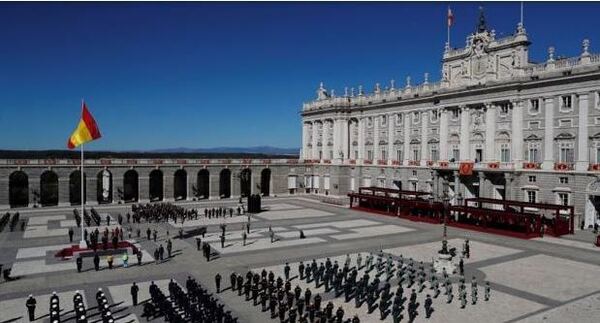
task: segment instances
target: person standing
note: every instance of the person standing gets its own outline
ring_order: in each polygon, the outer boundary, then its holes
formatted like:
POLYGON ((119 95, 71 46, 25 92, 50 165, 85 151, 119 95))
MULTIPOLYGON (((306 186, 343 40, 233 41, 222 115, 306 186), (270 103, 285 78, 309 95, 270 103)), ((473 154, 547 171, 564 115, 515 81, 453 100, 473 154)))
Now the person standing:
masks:
POLYGON ((243 246, 247 245, 246 244, 247 235, 246 232, 243 232, 242 234, 243 242, 243 246))
POLYGON ((220 274, 221 273, 217 273, 215 277, 215 281, 217 293, 220 293, 220 289, 221 279, 222 278, 220 274))
POLYGON ((28 311, 29 320, 30 322, 35 320, 35 311, 37 302, 35 298, 30 294, 26 302, 26 307, 28 311))
POLYGON ((131 285, 130 294, 131 292, 133 306, 137 306, 138 302, 138 296, 139 288, 134 281, 132 287, 131 285))
POLYGON ((82 268, 82 264, 83 260, 81 255, 80 253, 76 259, 76 263, 78 272, 81 272, 82 268))
POLYGON ((137 257, 138 262, 138 266, 141 266, 142 262, 142 251, 140 250, 138 250, 136 255, 137 257))
POLYGON ((108 268, 111 269, 112 269, 113 265, 113 257, 112 255, 108 255, 107 258, 108 268))
POLYGON ((128 268, 128 254, 129 253, 125 252, 122 257, 123 265, 124 268, 128 268))
POLYGON ((225 240, 225 236, 223 233, 220 237, 221 244, 221 248, 224 249, 225 240))
POLYGON ((99 269, 100 259, 98 254, 96 252, 94 255, 94 259, 93 259, 95 271, 98 271, 99 269))
POLYGON ((70 242, 72 243, 73 241, 74 232, 72 227, 70 227, 68 233, 70 242))
POLYGON ((169 239, 167 242, 167 247, 168 257, 171 258, 172 256, 172 241, 169 239))
POLYGON ((196 241, 197 249, 199 252, 201 248, 201 239, 200 237, 196 237, 196 241))

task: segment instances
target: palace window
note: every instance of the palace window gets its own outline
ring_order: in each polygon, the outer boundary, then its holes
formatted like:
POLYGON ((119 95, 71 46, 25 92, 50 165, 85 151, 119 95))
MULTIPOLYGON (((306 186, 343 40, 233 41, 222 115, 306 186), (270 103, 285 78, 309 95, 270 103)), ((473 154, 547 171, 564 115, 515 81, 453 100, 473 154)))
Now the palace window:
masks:
POLYGON ((600 117, 595 117, 594 121, 596 122, 593 122, 597 125, 600 124, 600 117))
POLYGON ((557 203, 564 206, 569 206, 570 204, 570 194, 566 192, 558 192, 557 195, 557 203))
POLYGON ((531 203, 536 203, 537 201, 537 191, 533 190, 526 190, 525 199, 526 197, 526 202, 531 203))
POLYGON ((352 159, 358 159, 359 157, 359 152, 358 150, 354 150, 353 153, 354 158, 352 159))
POLYGON ((439 112, 436 110, 432 110, 430 116, 430 121, 435 122, 438 120, 439 112))
POLYGON ((595 93, 595 105, 596 109, 600 109, 600 91, 596 92, 595 93))
POLYGON ((530 176, 532 175, 528 176, 528 182, 531 183, 535 183, 536 181, 536 176, 530 176))
POLYGON ((528 128, 531 129, 540 129, 540 121, 529 121, 528 124, 528 128))
POLYGON ((385 187, 385 178, 380 178, 376 179, 378 180, 378 187, 382 188, 385 187))
POLYGON ((538 99, 531 99, 530 102, 529 110, 529 114, 538 114, 540 111, 540 100, 538 99))
POLYGON ((430 149, 430 160, 435 161, 439 160, 439 151, 437 145, 432 145, 430 149))
POLYGON ((569 180, 568 182, 568 177, 559 177, 559 183, 562 184, 568 184, 569 180))
POLYGON ((506 143, 502 143, 500 149, 500 161, 504 163, 506 163, 510 162, 510 144, 506 143))
POLYGON ((528 162, 535 163, 540 162, 540 147, 539 143, 529 143, 528 146, 528 151, 527 158, 528 162))
POLYGON ((398 161, 402 161, 403 159, 403 154, 401 149, 397 149, 399 150, 396 150, 396 158, 398 161))
POLYGON ((568 112, 572 111, 572 96, 570 95, 562 95, 560 101, 560 111, 563 112, 568 112))
POLYGON ((420 152, 419 148, 417 148, 413 147, 412 150, 412 159, 413 161, 417 161, 420 160, 420 152))
POLYGON ((373 152, 372 150, 368 150, 367 153, 367 160, 373 160, 373 152))
POLYGON ((569 142, 564 142, 566 143, 560 143, 559 146, 559 162, 564 163, 573 163, 574 161, 574 147, 573 143, 569 142))
POLYGON ((402 114, 397 114, 396 117, 396 125, 402 125, 403 119, 402 114))
POLYGON ((381 125, 384 126, 385 126, 387 122, 387 118, 384 114, 382 117, 381 115, 381 125))
POLYGON ((322 158, 322 154, 323 156, 322 152, 323 153, 320 149, 318 153, 319 159, 320 161, 322 158))
POLYGON ((412 119, 414 124, 419 123, 420 119, 420 113, 418 111, 414 111, 416 112, 413 112, 413 117, 412 119))
POLYGON ((460 113, 461 112, 457 109, 452 109, 451 111, 452 115, 452 119, 454 120, 458 120, 460 113))
POLYGON ((433 135, 438 135, 439 133, 439 129, 437 128, 430 128, 430 133, 433 135))
POLYGON ((563 119, 559 120, 559 127, 572 127, 573 120, 571 119, 563 119))
POLYGON ((417 171, 415 170, 412 171, 412 176, 416 177, 417 175, 417 171))
POLYGON ((501 103, 503 104, 499 104, 500 117, 501 116, 506 116, 508 114, 509 108, 509 103, 501 103))
POLYGON ((387 151, 385 150, 381 150, 381 160, 387 160, 387 151))
POLYGON ((600 163, 600 144, 597 143, 595 148, 596 154, 595 153, 596 157, 596 163, 600 163))
POLYGON ((460 150, 458 145, 453 145, 451 150, 450 159, 456 160, 456 161, 460 160, 460 150))
POLYGON ((372 117, 368 117, 367 120, 367 127, 371 128, 373 125, 373 119, 372 117))
POLYGON ((329 152, 329 158, 331 161, 334 157, 333 156, 333 152, 331 149, 329 152))

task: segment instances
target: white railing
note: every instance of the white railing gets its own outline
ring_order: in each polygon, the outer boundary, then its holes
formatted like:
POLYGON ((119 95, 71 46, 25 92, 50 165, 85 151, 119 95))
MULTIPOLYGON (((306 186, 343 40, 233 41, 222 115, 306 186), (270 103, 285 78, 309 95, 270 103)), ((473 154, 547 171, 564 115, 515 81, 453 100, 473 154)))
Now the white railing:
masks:
MULTIPOLYGON (((134 165, 209 165, 214 164, 219 165, 223 164, 240 165, 286 164, 293 164, 301 161, 297 158, 287 158, 271 159, 267 158, 259 159, 250 158, 246 159, 240 158, 216 158, 196 159, 176 158, 172 159, 148 158, 130 158, 124 159, 100 158, 98 159, 85 159, 85 165, 107 165, 118 166, 125 165, 129 166, 134 165)), ((81 161, 77 158, 72 159, 0 159, 0 165, 13 167, 18 166, 38 166, 69 165, 78 166, 81 161)))

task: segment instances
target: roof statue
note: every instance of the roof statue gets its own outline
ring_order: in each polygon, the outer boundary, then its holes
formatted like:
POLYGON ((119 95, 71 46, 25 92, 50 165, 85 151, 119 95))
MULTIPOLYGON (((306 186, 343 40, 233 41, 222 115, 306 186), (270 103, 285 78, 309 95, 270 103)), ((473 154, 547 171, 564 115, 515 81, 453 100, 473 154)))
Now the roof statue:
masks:
POLYGON ((477 33, 482 33, 487 31, 487 27, 486 25, 483 7, 480 6, 479 9, 480 11, 478 24, 477 29, 477 33))

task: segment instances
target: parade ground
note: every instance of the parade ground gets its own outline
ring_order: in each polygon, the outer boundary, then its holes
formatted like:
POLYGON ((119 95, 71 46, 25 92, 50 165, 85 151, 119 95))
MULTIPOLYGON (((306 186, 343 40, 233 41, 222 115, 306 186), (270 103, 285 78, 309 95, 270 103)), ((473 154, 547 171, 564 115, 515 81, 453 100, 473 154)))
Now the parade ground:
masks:
MULTIPOLYGON (((276 277, 285 277, 285 263, 290 267, 289 280, 293 291, 298 285, 303 291, 310 287, 313 296, 320 294, 323 306, 332 301, 335 311, 340 307, 345 311, 344 319, 356 316, 363 322, 393 322, 392 315, 386 314, 382 321, 378 309, 369 314, 366 305, 357 307, 354 301, 300 277, 298 270, 299 264, 322 263, 328 259, 342 266, 348 258, 350 268, 356 268, 359 279, 368 270, 357 261, 359 253, 363 263, 370 253, 383 255, 384 261, 412 261, 428 268, 441 246, 442 225, 423 223, 349 209, 307 197, 263 198, 261 213, 227 216, 223 218, 204 218, 204 210, 219 207, 238 208, 238 200, 187 201, 176 204, 197 210, 201 217, 182 222, 146 223, 117 223, 118 216, 131 212, 131 205, 94 206, 103 220, 98 230, 104 232, 106 215, 111 218, 109 230, 121 227, 127 240, 142 252, 141 266, 132 253, 126 269, 120 257, 115 256, 114 269, 108 269, 105 257, 101 257, 100 270, 95 270, 91 257, 84 257, 82 271, 77 271, 75 258, 55 256, 59 251, 79 243, 80 235, 71 207, 19 210, 21 219, 27 223, 22 232, 18 227, 13 233, 6 227, 0 234, 0 262, 4 269, 11 268, 10 279, 0 278, 0 322, 28 322, 25 303, 29 294, 37 299, 36 322, 49 322, 48 309, 50 295, 55 291, 60 298, 63 321, 69 321, 73 312, 72 297, 78 291, 82 294, 92 322, 100 322, 100 315, 94 316, 96 305, 95 295, 99 287, 104 291, 117 322, 142 322, 142 305, 133 306, 129 288, 134 281, 139 287, 139 302, 143 303, 150 298, 148 287, 152 281, 168 296, 167 286, 171 278, 183 287, 189 275, 207 289, 241 322, 275 322, 279 320, 231 289, 229 278, 232 272, 245 276, 249 272, 272 271, 276 277), (161 244, 165 247, 168 239, 172 240, 172 255, 161 260, 154 259, 154 252, 161 244), (212 258, 207 262, 195 241, 198 236, 212 247, 212 258), (216 293, 215 276, 218 272, 222 276, 221 293, 216 293), (146 230, 157 231, 157 240, 146 238, 146 230), (225 243, 221 244, 221 224, 226 224, 225 243), (69 227, 75 231, 73 243, 69 242, 69 227), (202 236, 197 229, 206 226, 207 232, 202 236), (247 223, 251 223, 249 233, 243 238, 247 223), (136 233, 138 227, 142 233, 139 238, 136 233), (182 239, 178 236, 181 229, 184 234, 182 239)), ((425 317, 422 305, 427 295, 434 296, 433 287, 428 281, 421 292, 417 287, 417 302, 421 304, 414 322, 596 322, 600 314, 600 249, 593 245, 594 237, 590 232, 579 231, 561 238, 547 237, 527 240, 453 228, 448 228, 448 245, 460 253, 467 238, 470 245, 469 257, 464 258, 464 276, 468 285, 469 299, 464 309, 456 295, 449 304, 443 290, 432 302, 433 311, 429 319, 425 317), (478 284, 478 299, 473 302, 471 296, 471 283, 474 278, 478 284), (484 299, 484 282, 490 282, 489 300, 484 299)), ((449 275, 455 294, 460 280, 459 275, 449 275)), ((390 280, 391 290, 395 291, 398 284, 395 277, 390 280)), ((378 276, 383 287, 387 278, 384 272, 378 276)), ((404 293, 407 297, 412 289, 405 286, 404 293)), ((162 322, 160 316, 153 321, 162 322)))

